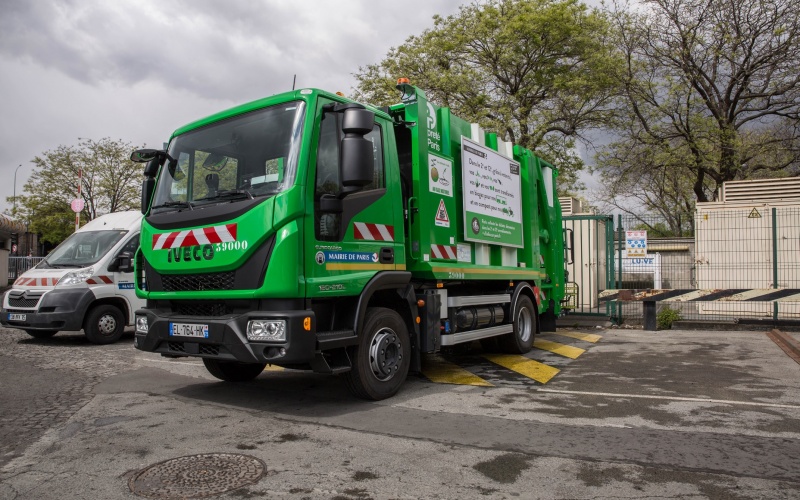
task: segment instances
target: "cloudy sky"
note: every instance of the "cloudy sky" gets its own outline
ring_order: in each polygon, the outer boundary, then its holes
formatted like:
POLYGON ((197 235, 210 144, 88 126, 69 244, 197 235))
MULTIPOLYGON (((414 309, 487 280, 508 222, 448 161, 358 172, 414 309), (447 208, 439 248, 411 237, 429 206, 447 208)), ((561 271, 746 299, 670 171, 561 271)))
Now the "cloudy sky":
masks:
POLYGON ((79 138, 99 139, 108 137, 159 148, 175 127, 231 106, 291 89, 293 75, 297 74, 297 87, 316 87, 349 94, 355 83, 352 74, 361 66, 380 61, 390 48, 433 25, 432 16, 453 14, 462 2, 455 0, 406 0, 389 2, 370 0, 80 0, 4 0, 0 22, 0 171, 0 211, 10 207, 5 198, 14 193, 14 175, 17 170, 16 188, 18 195, 33 168, 31 160, 44 151, 78 143, 79 138))

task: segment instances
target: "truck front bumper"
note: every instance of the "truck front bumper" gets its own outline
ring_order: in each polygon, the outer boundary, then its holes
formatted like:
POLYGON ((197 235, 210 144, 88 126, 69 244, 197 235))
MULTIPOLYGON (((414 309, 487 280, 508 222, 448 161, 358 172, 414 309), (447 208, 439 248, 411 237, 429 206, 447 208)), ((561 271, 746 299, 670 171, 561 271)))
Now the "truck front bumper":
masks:
POLYGON ((143 351, 160 353, 169 356, 186 356, 210 358, 248 363, 291 364, 305 364, 313 361, 316 344, 315 320, 314 313, 306 310, 270 312, 266 311, 254 311, 238 315, 227 315, 223 317, 189 317, 158 309, 143 309, 135 311, 136 317, 147 316, 148 332, 135 331, 134 347, 143 351), (260 319, 281 319, 286 321, 286 341, 250 341, 246 334, 248 321, 260 319), (190 337, 171 334, 171 323, 176 323, 207 326, 208 337, 190 337))
POLYGON ((83 321, 86 312, 96 298, 91 289, 87 288, 72 288, 48 290, 42 293, 23 291, 13 289, 8 291, 3 298, 3 306, 0 312, 0 322, 3 326, 28 330, 80 331, 83 327, 83 321), (35 299, 30 298, 39 296, 39 300, 31 307, 17 306, 13 304, 18 303, 27 305, 35 299), (24 315, 24 319, 8 320, 12 314, 19 318, 24 315))

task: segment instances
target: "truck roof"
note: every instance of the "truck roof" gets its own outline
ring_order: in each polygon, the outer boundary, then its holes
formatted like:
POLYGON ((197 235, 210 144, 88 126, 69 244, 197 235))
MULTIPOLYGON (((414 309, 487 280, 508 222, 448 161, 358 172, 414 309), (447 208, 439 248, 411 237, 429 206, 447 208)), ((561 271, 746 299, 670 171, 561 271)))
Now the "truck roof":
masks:
POLYGON ((78 232, 88 231, 111 230, 130 230, 137 229, 141 223, 142 215, 140 211, 133 211, 115 212, 100 216, 90 221, 83 226, 79 228, 78 232))
MULTIPOLYGON (((300 100, 307 101, 321 96, 327 98, 337 101, 347 103, 355 103, 357 101, 322 90, 314 88, 305 88, 278 94, 233 107, 189 123, 175 130, 172 135, 171 138, 200 127, 255 110, 293 100, 300 100)), ((358 103, 363 105, 368 109, 376 113, 383 114, 388 118, 385 111, 368 104, 358 103)))

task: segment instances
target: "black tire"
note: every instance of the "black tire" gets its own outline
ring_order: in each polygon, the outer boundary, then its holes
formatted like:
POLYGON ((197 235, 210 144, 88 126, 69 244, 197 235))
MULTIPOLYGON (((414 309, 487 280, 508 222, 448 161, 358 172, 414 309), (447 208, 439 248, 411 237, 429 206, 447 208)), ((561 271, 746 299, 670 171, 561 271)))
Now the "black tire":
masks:
POLYGON ((55 330, 24 330, 27 334, 34 338, 39 339, 44 339, 49 338, 55 335, 59 331, 55 330))
POLYGON ((122 312, 116 306, 105 304, 92 308, 87 315, 84 324, 84 331, 85 335, 89 341, 95 344, 110 344, 119 340, 122 336, 124 332, 125 322, 125 318, 122 312))
POLYGON ((520 295, 517 300, 514 313, 512 317, 513 323, 513 332, 502 336, 497 340, 503 352, 511 354, 524 354, 531 351, 535 336, 538 332, 537 312, 530 298, 525 295, 520 295))
POLYGON ((267 363, 244 363, 228 361, 223 361, 207 358, 202 358, 203 362, 206 368, 211 375, 221 380, 228 382, 241 382, 253 380, 264 371, 267 363))
POLYGON ((411 348, 407 327, 401 316, 391 309, 376 307, 367 310, 359 337, 359 344, 354 350, 352 358, 354 365, 346 378, 348 387, 353 395, 366 400, 380 400, 388 398, 396 394, 407 377, 410 365, 411 348))

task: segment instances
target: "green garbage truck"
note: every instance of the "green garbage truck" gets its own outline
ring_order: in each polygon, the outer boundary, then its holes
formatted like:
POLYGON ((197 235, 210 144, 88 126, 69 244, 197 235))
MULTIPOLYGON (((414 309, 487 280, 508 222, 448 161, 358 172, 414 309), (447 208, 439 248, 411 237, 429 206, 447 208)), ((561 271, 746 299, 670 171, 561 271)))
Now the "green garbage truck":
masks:
POLYGON ((164 150, 142 149, 132 152, 132 159, 143 163, 141 247, 135 258, 136 293, 147 305, 135 313, 135 348, 172 357, 200 357, 210 374, 224 381, 251 381, 269 365, 342 375, 354 396, 377 401, 395 395, 410 372, 420 372, 425 354, 480 340, 485 348, 520 354, 530 351, 538 331, 553 327, 564 297, 564 246, 560 207, 556 193, 557 169, 524 148, 504 141, 429 101, 423 91, 401 78, 399 103, 382 109, 314 88, 294 90, 223 111, 176 129, 164 150))

